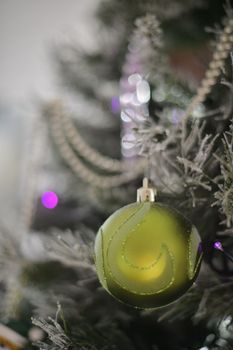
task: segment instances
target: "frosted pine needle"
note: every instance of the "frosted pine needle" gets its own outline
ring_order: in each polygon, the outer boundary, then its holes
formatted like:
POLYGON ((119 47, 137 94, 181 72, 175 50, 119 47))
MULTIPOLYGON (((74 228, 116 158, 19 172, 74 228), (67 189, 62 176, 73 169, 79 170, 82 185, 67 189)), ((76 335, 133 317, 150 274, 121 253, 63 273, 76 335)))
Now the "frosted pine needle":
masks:
POLYGON ((226 219, 222 222, 226 224, 229 228, 233 220, 233 133, 233 124, 231 124, 229 132, 225 132, 222 140, 224 153, 221 157, 216 153, 215 158, 219 161, 220 165, 221 176, 217 178, 219 190, 215 193, 215 197, 217 200, 212 204, 219 206, 220 213, 224 214, 226 219))

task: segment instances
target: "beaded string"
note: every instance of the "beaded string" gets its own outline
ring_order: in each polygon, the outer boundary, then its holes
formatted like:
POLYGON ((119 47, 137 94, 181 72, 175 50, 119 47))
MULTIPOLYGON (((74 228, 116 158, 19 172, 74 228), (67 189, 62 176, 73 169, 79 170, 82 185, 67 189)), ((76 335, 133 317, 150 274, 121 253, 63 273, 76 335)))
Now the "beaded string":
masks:
POLYGON ((211 61, 203 79, 196 93, 191 102, 187 108, 184 114, 184 119, 190 116, 197 106, 204 101, 206 97, 211 90, 211 89, 215 84, 218 77, 219 76, 224 65, 224 62, 231 50, 233 45, 233 18, 230 18, 227 23, 220 36, 214 53, 211 61))
POLYGON ((72 120, 64 113, 60 113, 59 118, 60 116, 60 122, 65 133, 66 137, 72 145, 75 150, 84 158, 89 162, 102 169, 113 172, 123 172, 127 170, 127 163, 119 160, 110 158, 102 155, 86 143, 78 132, 72 120))
MULTIPOLYGON (((113 175, 101 175, 97 174, 87 166, 78 158, 76 154, 70 146, 66 138, 62 129, 62 125, 60 120, 62 112, 62 108, 60 103, 56 102, 50 107, 51 127, 52 133, 56 144, 62 157, 74 172, 76 174, 85 182, 93 185, 99 188, 103 188, 103 189, 115 187, 131 181, 138 176, 143 173, 144 169, 144 160, 139 162, 136 167, 127 172, 122 172, 121 174, 113 175)), ((112 171, 112 169, 110 168, 107 170, 112 171)))

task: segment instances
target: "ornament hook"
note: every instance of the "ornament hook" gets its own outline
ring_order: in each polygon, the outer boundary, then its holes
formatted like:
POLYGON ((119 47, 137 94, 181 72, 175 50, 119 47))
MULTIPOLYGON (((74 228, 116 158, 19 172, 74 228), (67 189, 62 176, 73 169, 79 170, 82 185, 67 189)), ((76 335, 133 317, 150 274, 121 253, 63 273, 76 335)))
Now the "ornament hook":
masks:
POLYGON ((149 188, 149 183, 148 178, 145 177, 143 180, 143 186, 137 190, 137 202, 154 202, 155 200, 156 190, 150 187, 149 188))

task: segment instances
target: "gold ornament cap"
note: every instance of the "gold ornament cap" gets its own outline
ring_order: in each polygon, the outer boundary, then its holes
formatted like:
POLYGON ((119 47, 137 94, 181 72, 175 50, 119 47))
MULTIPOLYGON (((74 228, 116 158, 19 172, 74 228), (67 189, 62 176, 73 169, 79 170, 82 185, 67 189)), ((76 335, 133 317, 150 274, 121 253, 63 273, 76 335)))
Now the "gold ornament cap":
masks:
POLYGON ((155 201, 155 197, 157 193, 157 191, 153 188, 149 187, 149 183, 148 178, 145 177, 143 180, 143 186, 137 190, 137 202, 153 202, 155 201))

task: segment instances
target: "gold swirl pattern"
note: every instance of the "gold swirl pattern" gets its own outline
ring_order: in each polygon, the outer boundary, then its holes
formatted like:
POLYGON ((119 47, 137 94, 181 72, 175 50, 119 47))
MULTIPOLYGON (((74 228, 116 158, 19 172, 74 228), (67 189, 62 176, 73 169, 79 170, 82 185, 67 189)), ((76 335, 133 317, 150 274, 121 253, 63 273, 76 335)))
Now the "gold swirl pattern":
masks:
POLYGON ((191 281, 195 276, 198 271, 199 268, 202 260, 203 255, 203 251, 199 252, 200 240, 198 240, 199 237, 197 231, 195 227, 193 227, 192 231, 189 237, 188 244, 188 276, 191 281))

